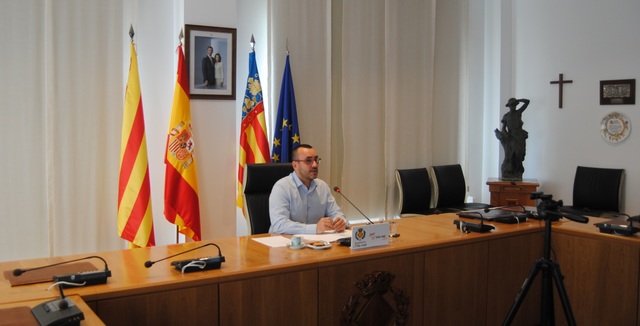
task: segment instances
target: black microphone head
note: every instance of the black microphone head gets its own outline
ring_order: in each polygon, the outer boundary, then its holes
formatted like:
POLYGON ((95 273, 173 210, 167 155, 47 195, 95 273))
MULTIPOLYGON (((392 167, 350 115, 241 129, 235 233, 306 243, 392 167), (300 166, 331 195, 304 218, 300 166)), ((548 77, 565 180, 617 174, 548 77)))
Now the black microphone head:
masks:
POLYGON ((58 305, 58 307, 60 310, 64 310, 68 308, 69 306, 69 304, 66 299, 62 298, 64 299, 59 300, 58 305))
POLYGON ((334 186, 333 190, 338 193, 340 193, 340 188, 338 186, 334 186))
POLYGON ((19 276, 23 274, 24 270, 20 269, 16 269, 13 271, 13 275, 15 276, 19 276))
POLYGON ((147 268, 149 268, 155 263, 151 261, 146 261, 144 264, 144 266, 147 268))
POLYGON ((490 209, 489 208, 485 208, 484 211, 485 213, 489 213, 490 211, 490 209))

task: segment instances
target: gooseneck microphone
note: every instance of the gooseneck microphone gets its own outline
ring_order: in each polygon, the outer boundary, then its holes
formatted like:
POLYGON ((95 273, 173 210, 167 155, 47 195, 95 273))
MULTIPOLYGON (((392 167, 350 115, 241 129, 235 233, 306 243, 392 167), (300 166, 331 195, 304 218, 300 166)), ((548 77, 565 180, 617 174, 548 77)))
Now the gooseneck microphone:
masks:
POLYGON ((368 222, 367 224, 374 224, 371 219, 370 219, 354 204, 343 194, 338 186, 335 186, 333 189, 335 192, 339 194, 351 204, 361 215, 365 217, 368 222))
POLYGON ((144 263, 145 268, 150 268, 154 264, 158 262, 184 254, 192 251, 200 249, 204 247, 214 245, 218 250, 218 257, 206 257, 190 259, 179 261, 175 261, 170 264, 183 273, 201 270, 217 269, 221 267, 221 263, 226 261, 225 260, 224 256, 222 256, 220 247, 213 243, 208 243, 201 246, 196 247, 188 250, 153 261, 149 260, 144 263))
POLYGON ((70 284, 63 284, 63 287, 74 286, 72 285, 81 286, 86 285, 105 284, 108 277, 111 277, 111 272, 108 268, 108 265, 105 259, 99 256, 88 256, 85 257, 63 262, 51 264, 34 268, 24 269, 16 269, 12 272, 14 276, 19 276, 27 272, 47 268, 93 258, 100 259, 104 264, 104 270, 100 271, 90 271, 64 275, 59 275, 53 276, 53 282, 66 282, 70 284))
POLYGON ((89 256, 81 258, 80 258, 68 261, 46 265, 34 268, 24 269, 16 269, 12 272, 14 276, 19 276, 25 273, 30 271, 48 268, 60 265, 88 259, 95 258, 102 260, 104 262, 105 270, 106 271, 108 270, 108 266, 106 260, 101 257, 97 256, 89 256))
MULTIPOLYGON (((466 214, 477 214, 479 217, 481 223, 473 223, 460 220, 454 220, 454 224, 456 225, 458 229, 465 233, 475 232, 484 233, 489 232, 496 228, 492 225, 484 225, 483 223, 485 219, 481 212, 474 211, 470 211, 466 214)), ((486 207, 483 212, 487 213, 490 211, 486 207)))

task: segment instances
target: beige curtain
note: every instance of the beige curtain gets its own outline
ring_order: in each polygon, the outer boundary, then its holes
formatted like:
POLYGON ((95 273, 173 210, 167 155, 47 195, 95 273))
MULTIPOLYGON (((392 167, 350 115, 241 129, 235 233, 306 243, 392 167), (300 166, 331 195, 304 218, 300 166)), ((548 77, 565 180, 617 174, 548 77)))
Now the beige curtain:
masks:
POLYGON ((1 191, 3 219, 8 220, 9 227, 0 229, 1 248, 20 246, 20 250, 2 250, 1 260, 5 260, 103 250, 120 246, 120 241, 113 234, 115 223, 117 178, 113 178, 118 172, 123 90, 123 41, 122 19, 123 7, 121 1, 30 1, 3 1, 0 5, 0 19, 3 23, 2 41, 7 54, 3 55, 0 97, 4 99, 0 124, 5 135, 5 159, 0 174, 4 186, 1 191))
MULTIPOLYGON (((272 107, 276 108, 287 38, 289 45, 302 139, 318 148, 323 160, 320 177, 334 186, 339 185, 345 193, 370 219, 396 215, 397 196, 394 169, 431 165, 431 94, 433 74, 434 1, 335 0, 331 2, 290 0, 286 1, 272 1, 271 21, 271 52, 275 88, 272 107)), ((364 218, 344 200, 340 203, 348 218, 355 220, 364 218)))

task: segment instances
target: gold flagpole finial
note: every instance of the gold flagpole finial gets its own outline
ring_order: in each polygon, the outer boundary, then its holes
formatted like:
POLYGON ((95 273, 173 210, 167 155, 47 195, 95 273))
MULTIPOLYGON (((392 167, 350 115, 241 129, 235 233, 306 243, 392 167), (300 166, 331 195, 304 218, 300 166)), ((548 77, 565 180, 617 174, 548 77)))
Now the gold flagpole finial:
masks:
POLYGON ((286 42, 286 55, 289 55, 288 38, 287 37, 286 42))
POLYGON ((182 45, 183 43, 184 36, 183 29, 182 27, 180 31, 178 38, 179 36, 179 44, 182 45))
POLYGON ((255 42, 254 35, 252 34, 250 42, 252 52, 253 51, 254 51, 255 42))

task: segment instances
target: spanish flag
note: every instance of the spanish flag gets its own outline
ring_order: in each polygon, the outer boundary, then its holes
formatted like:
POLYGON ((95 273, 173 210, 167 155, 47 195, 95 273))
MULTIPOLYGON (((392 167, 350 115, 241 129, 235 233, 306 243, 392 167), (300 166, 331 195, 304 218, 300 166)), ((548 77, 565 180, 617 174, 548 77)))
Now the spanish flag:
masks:
POLYGON ((245 164, 270 162, 270 157, 269 146, 266 134, 266 128, 265 117, 262 93, 257 64, 255 57, 255 53, 253 49, 249 55, 249 71, 246 90, 242 108, 242 119, 241 124, 238 175, 238 186, 237 207, 243 208, 242 190, 245 164))
POLYGON ((190 111, 189 84, 183 50, 181 44, 178 48, 178 62, 177 77, 167 140, 165 159, 166 169, 165 179, 164 212, 166 219, 177 226, 178 231, 186 236, 191 238, 195 241, 201 240, 200 216, 195 154, 195 145, 193 137, 190 111))
POLYGON ((150 186, 143 106, 138 72, 137 55, 132 41, 130 47, 130 67, 125 96, 122 133, 121 140, 120 167, 118 199, 118 232, 120 237, 130 242, 132 246, 143 247, 155 245, 150 193, 150 186))

